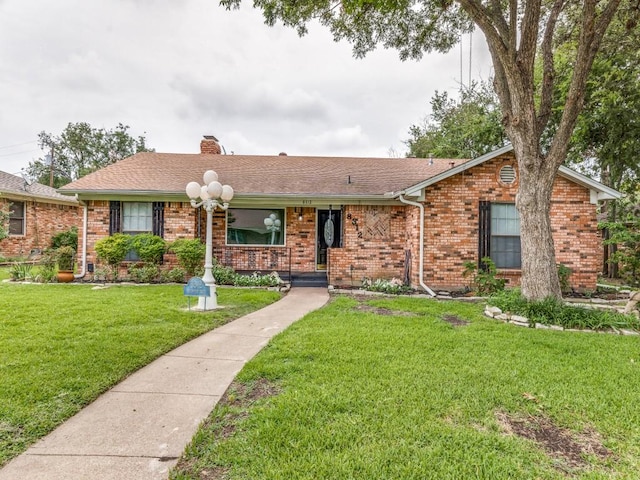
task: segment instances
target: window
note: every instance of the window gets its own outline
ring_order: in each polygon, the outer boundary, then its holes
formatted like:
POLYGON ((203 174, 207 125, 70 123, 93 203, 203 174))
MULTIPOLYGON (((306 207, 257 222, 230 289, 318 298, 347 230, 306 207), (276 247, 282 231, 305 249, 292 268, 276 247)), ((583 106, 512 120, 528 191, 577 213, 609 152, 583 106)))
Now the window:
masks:
POLYGON ((521 264, 520 223, 519 216, 514 204, 491 204, 491 227, 490 256, 498 268, 520 268, 521 264))
POLYGON ((9 235, 25 235, 25 202, 15 201, 9 204, 9 235))
POLYGON ((109 235, 120 232, 134 235, 140 233, 148 232, 161 237, 164 237, 164 202, 132 202, 110 201, 110 212, 109 235))
POLYGON ((231 245, 235 244, 240 245, 284 245, 285 233, 285 209, 227 209, 227 244, 231 245))
POLYGON ((152 204, 148 202, 123 202, 122 209, 122 233, 134 235, 140 233, 152 232, 152 204))
MULTIPOLYGON (((163 237, 164 233, 164 202, 130 202, 110 201, 110 216, 109 231, 110 235, 121 232, 125 234, 134 235, 142 233, 151 233, 158 236, 163 237)), ((135 261, 140 260, 134 251, 130 251, 125 259, 128 261, 135 261)))

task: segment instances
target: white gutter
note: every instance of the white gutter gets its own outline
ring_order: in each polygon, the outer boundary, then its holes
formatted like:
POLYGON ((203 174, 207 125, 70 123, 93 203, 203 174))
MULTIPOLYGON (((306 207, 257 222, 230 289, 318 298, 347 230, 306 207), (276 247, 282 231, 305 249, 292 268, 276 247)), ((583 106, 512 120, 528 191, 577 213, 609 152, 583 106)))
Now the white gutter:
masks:
POLYGON ((83 206, 83 227, 82 231, 83 233, 83 237, 82 246, 83 244, 82 265, 81 272, 77 274, 73 274, 75 279, 80 279, 84 277, 86 273, 87 247, 87 237, 88 215, 88 206, 86 203, 80 202, 83 206))
POLYGON ((424 212, 424 205, 421 203, 411 201, 404 198, 402 194, 399 194, 398 198, 402 203, 418 207, 420 210, 420 231, 419 256, 420 254, 419 263, 419 283, 426 292, 433 297, 436 296, 435 292, 424 283, 424 212))

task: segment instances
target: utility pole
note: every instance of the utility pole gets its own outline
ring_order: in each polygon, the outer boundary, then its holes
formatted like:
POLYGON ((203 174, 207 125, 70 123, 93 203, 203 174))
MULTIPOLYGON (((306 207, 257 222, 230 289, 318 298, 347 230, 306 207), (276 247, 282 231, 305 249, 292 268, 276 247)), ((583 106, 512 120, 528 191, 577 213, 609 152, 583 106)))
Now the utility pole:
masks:
POLYGON ((50 187, 53 187, 54 179, 54 147, 52 143, 51 147, 50 160, 50 187))

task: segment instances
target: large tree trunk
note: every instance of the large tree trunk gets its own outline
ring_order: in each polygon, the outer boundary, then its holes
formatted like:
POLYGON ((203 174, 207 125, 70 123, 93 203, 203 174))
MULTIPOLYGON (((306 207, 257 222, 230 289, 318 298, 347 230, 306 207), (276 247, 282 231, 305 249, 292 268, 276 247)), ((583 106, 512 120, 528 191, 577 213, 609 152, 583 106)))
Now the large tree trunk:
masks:
POLYGON ((541 300, 548 297, 561 298, 561 290, 557 270, 550 215, 551 196, 556 172, 550 159, 532 158, 523 152, 519 156, 517 152, 518 158, 520 177, 518 193, 516 199, 516 206, 520 215, 521 229, 522 272, 521 287, 523 296, 529 300, 541 300))

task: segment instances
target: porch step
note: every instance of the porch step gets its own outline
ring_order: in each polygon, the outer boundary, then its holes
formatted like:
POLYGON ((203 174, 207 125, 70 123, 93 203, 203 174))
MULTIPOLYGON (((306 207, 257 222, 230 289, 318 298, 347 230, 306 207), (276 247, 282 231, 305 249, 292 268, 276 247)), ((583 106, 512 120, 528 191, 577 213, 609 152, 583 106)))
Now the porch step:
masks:
POLYGON ((327 277, 325 272, 321 272, 299 273, 292 272, 291 277, 291 287, 327 287, 328 285, 327 277))

